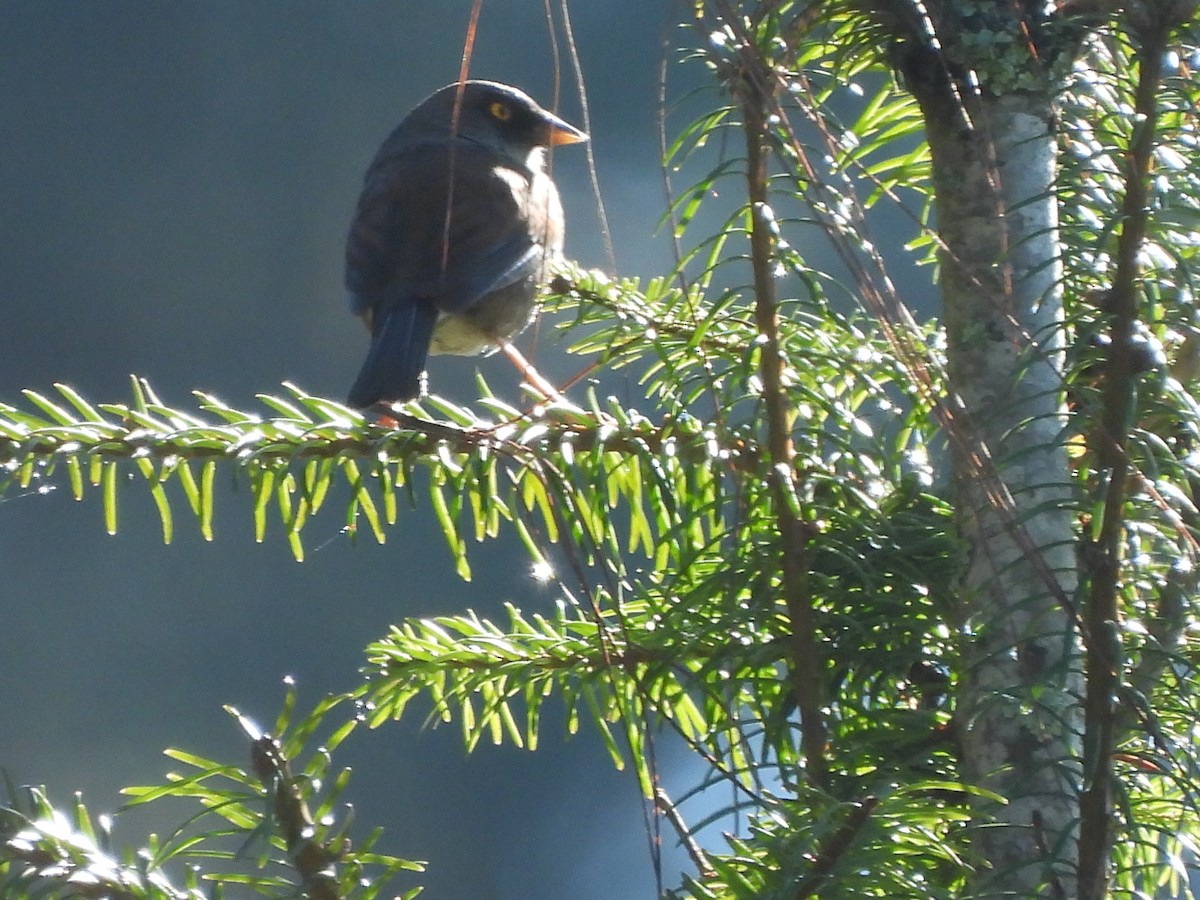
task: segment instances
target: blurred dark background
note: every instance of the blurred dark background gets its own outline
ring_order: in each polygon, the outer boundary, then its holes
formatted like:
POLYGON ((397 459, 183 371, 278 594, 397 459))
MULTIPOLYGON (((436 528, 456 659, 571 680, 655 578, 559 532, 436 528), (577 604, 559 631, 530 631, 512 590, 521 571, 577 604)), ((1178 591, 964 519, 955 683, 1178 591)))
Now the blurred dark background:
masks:
MULTIPOLYGON (((119 0, 0 0, 0 400, 65 381, 94 401, 128 400, 130 373, 147 377, 166 402, 187 407, 196 388, 244 408, 288 379, 314 393, 343 397, 367 348, 366 333, 346 308, 341 284, 343 239, 364 170, 382 139, 419 99, 457 76, 470 7, 468 0, 331 3, 320 0, 213 0, 189 4, 119 0)), ((527 557, 513 540, 474 548, 475 582, 460 583, 427 507, 405 512, 384 546, 346 538, 335 508, 306 528, 307 561, 297 565, 278 529, 254 545, 248 504, 231 477, 218 496, 217 540, 206 544, 180 510, 174 544, 163 547, 154 508, 141 484, 122 490, 119 535, 106 536, 98 501, 74 502, 66 489, 5 495, 0 505, 0 763, 17 783, 45 784, 60 805, 78 788, 94 811, 115 810, 123 785, 152 782, 178 766, 160 754, 171 745, 231 761, 245 758, 245 740, 221 706, 229 703, 269 725, 279 707, 286 675, 297 679, 302 707, 354 684, 364 646, 401 618, 473 609, 495 616, 506 599, 533 610, 551 608, 556 594, 530 577, 527 557)), ((538 754, 488 746, 467 759, 456 727, 425 730, 415 721, 355 735, 338 758, 356 769, 349 794, 363 826, 385 825, 383 850, 430 861, 428 898, 600 898, 653 896, 654 878, 636 783, 614 769, 593 733, 565 741, 561 721, 548 720, 538 754)), ((589 96, 595 160, 620 274, 649 276, 670 267, 669 248, 652 234, 663 207, 658 161, 657 76, 664 45, 679 46, 670 3, 585 0, 570 7, 589 96)), ((544 4, 535 0, 486 0, 470 74, 518 84, 549 105, 556 71, 544 4)), ((568 215, 568 254, 585 265, 608 268, 584 153, 572 147, 555 155, 554 169, 568 215)), ((435 360, 435 389, 465 401, 473 394, 474 361, 435 360)), ((659 757, 669 789, 682 790, 696 774, 683 754, 665 742, 659 757)), ((118 836, 133 840, 172 821, 141 813, 118 819, 118 836)), ((544 327, 537 362, 553 375, 574 371, 544 327)), ((515 401, 518 380, 502 360, 480 364, 497 391, 515 401)), ((564 56, 561 114, 582 126, 580 103, 564 56)), ((704 75, 678 67, 668 49, 675 96, 704 75)), ((667 839, 668 885, 683 861, 667 839)))

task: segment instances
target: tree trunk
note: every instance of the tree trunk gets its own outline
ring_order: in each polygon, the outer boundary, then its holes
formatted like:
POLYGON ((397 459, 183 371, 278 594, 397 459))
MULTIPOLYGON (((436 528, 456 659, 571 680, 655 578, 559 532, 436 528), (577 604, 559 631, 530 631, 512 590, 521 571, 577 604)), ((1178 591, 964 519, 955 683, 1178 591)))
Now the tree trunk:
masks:
POLYGON ((1055 187, 1055 122, 1050 91, 968 96, 952 87, 943 65, 929 65, 929 72, 909 72, 909 86, 922 104, 933 159, 938 231, 942 244, 940 275, 947 335, 952 474, 964 556, 959 590, 965 673, 958 687, 956 715, 965 779, 1008 801, 976 800, 973 843, 980 871, 971 896, 1075 896, 1082 684, 1072 604, 1076 580, 1062 373, 1063 320, 1055 187))

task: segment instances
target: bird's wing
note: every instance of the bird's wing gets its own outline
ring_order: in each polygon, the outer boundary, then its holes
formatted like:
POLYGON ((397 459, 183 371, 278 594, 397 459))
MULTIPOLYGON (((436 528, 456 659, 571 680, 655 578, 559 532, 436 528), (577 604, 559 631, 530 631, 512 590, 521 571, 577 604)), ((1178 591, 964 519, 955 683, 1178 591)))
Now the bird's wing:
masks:
POLYGON ((452 155, 448 142, 423 144, 377 158, 368 172, 347 243, 346 281, 356 313, 371 312, 375 319, 400 303, 429 303, 445 313, 465 310, 489 293, 537 272, 544 250, 528 220, 530 182, 526 173, 519 172, 491 151, 467 141, 457 141, 452 155), (455 172, 451 191, 450 171, 455 172))

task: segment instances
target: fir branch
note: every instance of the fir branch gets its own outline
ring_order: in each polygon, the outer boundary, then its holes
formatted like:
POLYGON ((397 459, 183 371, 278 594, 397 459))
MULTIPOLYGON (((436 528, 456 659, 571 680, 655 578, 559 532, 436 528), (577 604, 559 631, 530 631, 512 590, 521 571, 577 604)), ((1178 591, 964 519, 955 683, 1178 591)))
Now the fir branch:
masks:
POLYGON ((302 879, 304 893, 308 900, 342 900, 335 868, 337 854, 315 839, 315 823, 279 744, 270 735, 261 735, 251 743, 251 757, 254 770, 266 789, 271 800, 274 824, 283 838, 292 863, 302 879))
POLYGON ((1140 257, 1149 227, 1149 181, 1157 137, 1158 99, 1170 23, 1164 19, 1140 35, 1142 44, 1137 53, 1138 77, 1134 100, 1135 125, 1125 164, 1124 189, 1114 280, 1104 303, 1109 314, 1109 353, 1103 372, 1103 401, 1101 417, 1092 439, 1099 467, 1106 473, 1099 527, 1081 554, 1088 590, 1084 616, 1086 691, 1084 702, 1084 788, 1080 798, 1079 853, 1079 897, 1083 900, 1099 900, 1108 894, 1109 860, 1115 833, 1113 809, 1114 767, 1119 715, 1116 703, 1124 673, 1119 600, 1121 575, 1120 553, 1127 524, 1128 492, 1137 479, 1128 452, 1137 402, 1137 387, 1145 368, 1136 336, 1140 304, 1140 257))
POLYGON ((819 786, 828 782, 827 733, 824 721, 824 663, 817 631, 817 620, 809 577, 808 545, 812 535, 799 510, 800 486, 795 464, 796 453, 791 433, 795 415, 784 382, 784 357, 780 342, 779 304, 775 284, 777 230, 770 202, 768 164, 771 133, 768 118, 772 109, 776 80, 757 52, 739 17, 726 0, 716 4, 725 25, 738 39, 740 72, 733 88, 741 103, 747 155, 746 175, 750 218, 750 256, 753 273, 755 317, 759 335, 759 367, 762 380, 762 400, 766 415, 767 453, 771 465, 769 478, 774 495, 775 516, 781 544, 781 570, 785 603, 793 626, 791 677, 801 721, 801 735, 809 779, 819 786))

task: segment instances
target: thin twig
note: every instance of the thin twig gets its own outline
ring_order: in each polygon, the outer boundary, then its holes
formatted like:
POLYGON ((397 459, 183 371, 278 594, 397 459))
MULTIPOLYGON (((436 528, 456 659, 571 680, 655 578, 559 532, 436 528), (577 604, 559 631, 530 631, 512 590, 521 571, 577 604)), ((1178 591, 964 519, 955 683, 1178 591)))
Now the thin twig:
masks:
MULTIPOLYGON (((580 101, 583 126, 585 131, 591 133, 591 119, 581 62, 573 32, 567 0, 560 0, 560 14, 580 101)), ((606 253, 606 259, 612 271, 616 272, 617 266, 611 233, 600 189, 595 160, 593 142, 588 141, 584 148, 588 163, 588 169, 597 209, 597 215, 606 253)))
POLYGON ((702 877, 710 877, 714 875, 715 871, 703 850, 695 839, 678 809, 665 790, 660 785, 655 792, 655 806, 666 818, 676 832, 683 846, 702 877))
POLYGON ((503 353, 521 373, 530 386, 546 401, 560 404, 573 405, 548 381, 544 378, 528 360, 511 342, 503 341, 498 344, 503 353))

